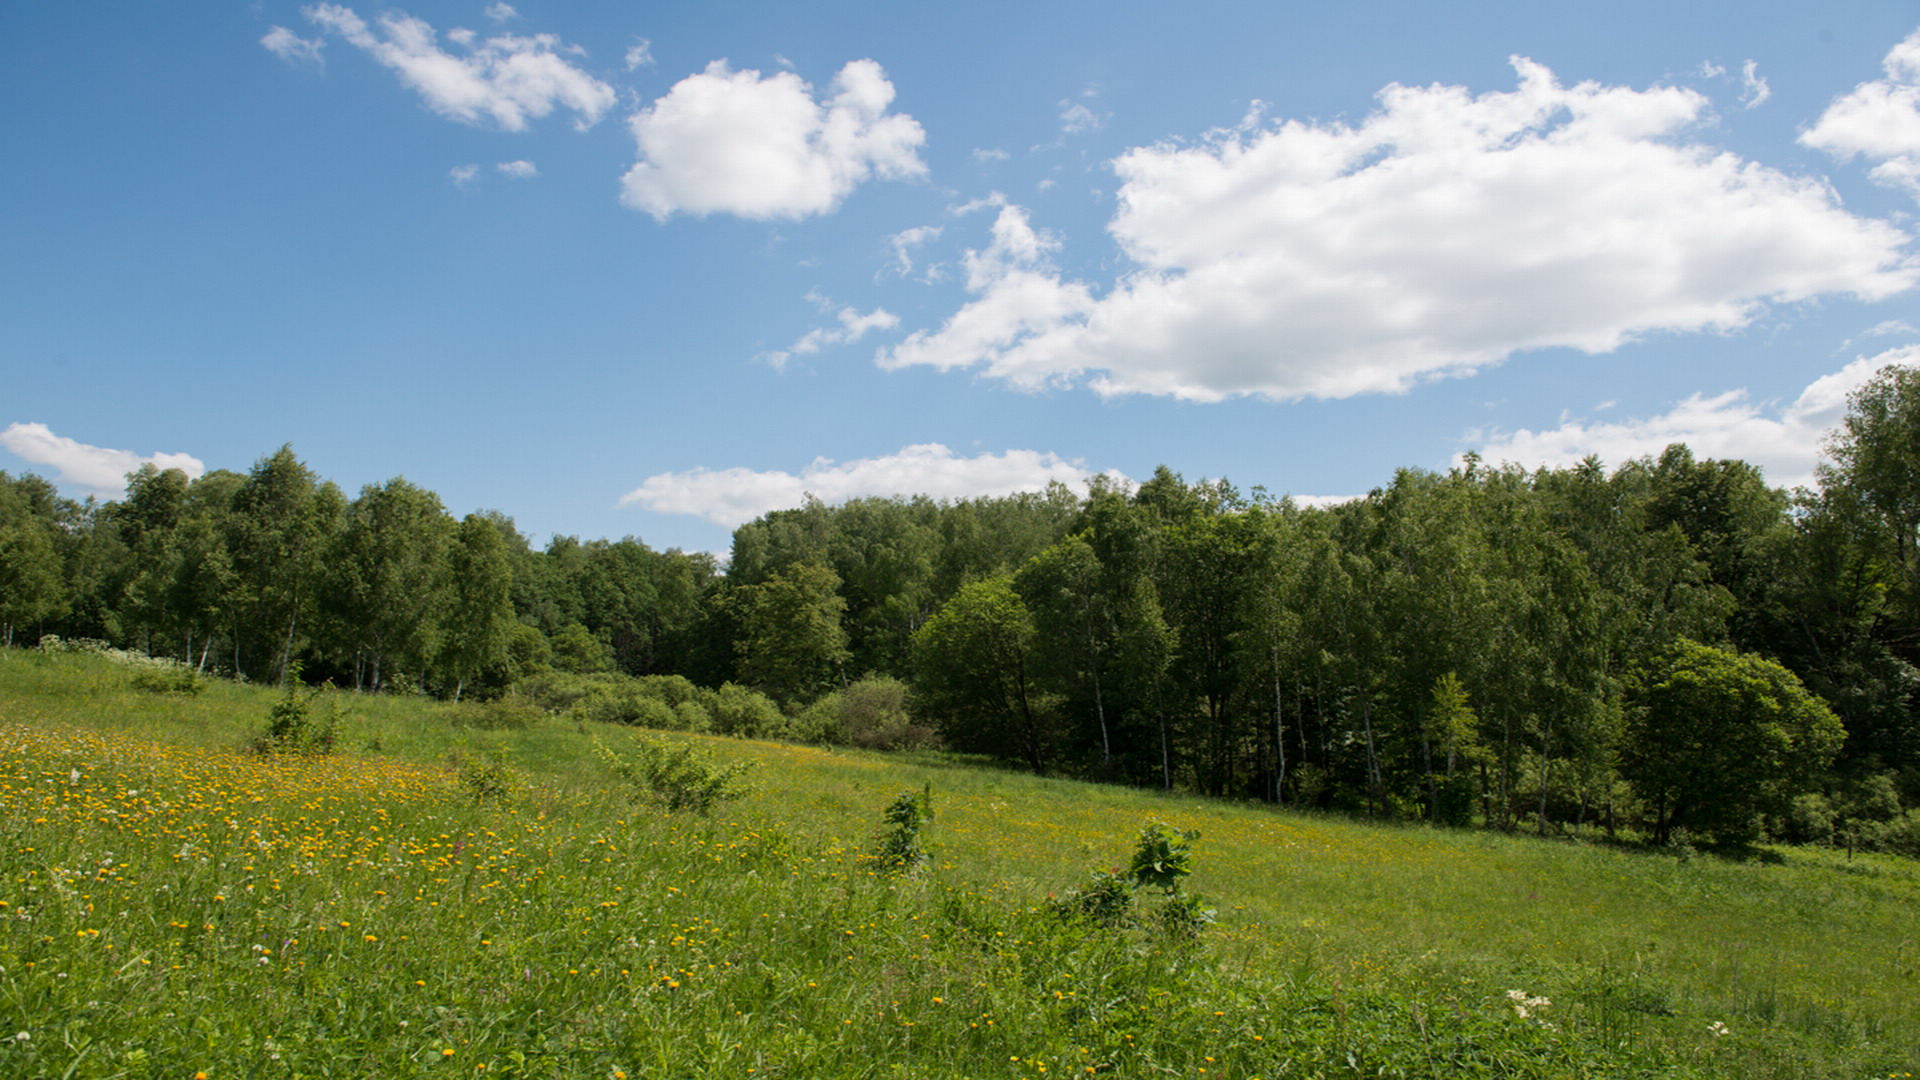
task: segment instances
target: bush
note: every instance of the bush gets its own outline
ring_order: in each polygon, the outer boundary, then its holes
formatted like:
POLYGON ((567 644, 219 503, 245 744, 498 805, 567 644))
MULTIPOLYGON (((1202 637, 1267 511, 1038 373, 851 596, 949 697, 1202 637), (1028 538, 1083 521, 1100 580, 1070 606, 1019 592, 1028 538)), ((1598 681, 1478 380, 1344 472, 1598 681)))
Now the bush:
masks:
POLYGON ((1863 844, 1871 849, 1920 859, 1920 809, 1909 809, 1899 816, 1885 822, 1860 825, 1860 837, 1863 844))
POLYGON ((722 766, 685 744, 674 744, 653 735, 633 735, 629 740, 630 751, 624 755, 596 739, 591 745, 596 756, 629 785, 635 795, 653 801, 670 811, 685 810, 704 813, 717 803, 741 798, 751 790, 743 779, 751 768, 750 763, 738 762, 722 766))
POLYGON ((877 858, 888 869, 897 871, 910 869, 924 864, 929 856, 922 840, 922 833, 934 816, 931 806, 931 785, 929 781, 921 792, 906 791, 897 796, 884 813, 883 818, 886 824, 879 837, 877 858))
POLYGON ((1205 906, 1202 898, 1183 892, 1184 879, 1192 873, 1192 843, 1199 839, 1199 833, 1156 822, 1143 828, 1129 869, 1124 873, 1095 870, 1090 886, 1069 892, 1065 898, 1052 902, 1055 911, 1067 917, 1084 920, 1111 930, 1142 925, 1135 914, 1139 890, 1154 889, 1161 893, 1148 921, 1166 937, 1178 941, 1191 941, 1216 918, 1214 910, 1205 906))
POLYGON ((1130 878, 1115 871, 1094 870, 1089 885, 1083 888, 1069 891, 1065 897, 1054 902, 1055 910, 1069 918, 1084 920, 1105 928, 1114 929, 1136 925, 1134 913, 1134 885, 1130 878))
POLYGON ((338 703, 329 694, 324 709, 317 709, 314 702, 323 694, 323 688, 305 689, 300 682, 300 665, 296 661, 286 673, 286 694, 269 710, 267 730, 252 745, 257 751, 265 753, 291 752, 320 755, 332 753, 336 743, 341 719, 338 703))
POLYGON ((917 723, 909 711, 909 689, 903 681, 887 676, 870 676, 822 698, 802 712, 795 726, 795 735, 806 741, 845 745, 878 750, 936 749, 942 742, 933 728, 917 723))
POLYGON ((195 696, 204 689, 204 681, 192 668, 177 664, 153 664, 137 667, 132 674, 132 685, 137 689, 152 693, 195 696))
POLYGON ((509 697, 497 701, 484 703, 466 702, 445 706, 443 713, 450 725, 459 728, 477 730, 527 730, 545 716, 541 710, 521 698, 509 697))
POLYGON ((508 766, 503 750, 497 747, 484 754, 470 754, 462 750, 455 750, 450 756, 459 786, 473 796, 476 804, 503 800, 520 786, 519 776, 508 766))
POLYGON ((759 692, 728 682, 716 690, 703 693, 703 703, 711 717, 712 729, 719 733, 745 738, 779 738, 788 735, 790 726, 786 718, 772 700, 759 692))

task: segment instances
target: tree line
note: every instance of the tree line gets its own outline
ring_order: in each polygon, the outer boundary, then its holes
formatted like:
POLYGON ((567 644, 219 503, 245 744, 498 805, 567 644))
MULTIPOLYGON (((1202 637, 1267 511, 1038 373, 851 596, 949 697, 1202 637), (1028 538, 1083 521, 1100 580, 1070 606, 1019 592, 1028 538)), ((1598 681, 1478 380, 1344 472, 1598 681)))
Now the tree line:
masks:
POLYGON ((1684 445, 1607 470, 1598 460, 1536 472, 1469 459, 1446 473, 1406 469, 1362 499, 1318 509, 1161 469, 1145 483, 953 501, 880 497, 773 512, 736 529, 726 568, 706 555, 562 535, 536 549, 502 513, 450 516, 436 495, 397 478, 347 497, 282 448, 244 473, 140 470, 121 501, 74 503, 37 476, 0 477, 0 623, 10 644, 50 634, 97 638, 251 680, 279 680, 291 666, 360 690, 495 696, 544 671, 601 679, 677 675, 705 687, 752 687, 794 717, 878 679, 905 681, 913 717, 952 747, 1047 773, 1494 828, 1630 827, 1656 836, 1825 838, 1913 818, 1920 782, 1920 372, 1891 366, 1854 394, 1814 489, 1779 491, 1747 462, 1697 459, 1684 445))

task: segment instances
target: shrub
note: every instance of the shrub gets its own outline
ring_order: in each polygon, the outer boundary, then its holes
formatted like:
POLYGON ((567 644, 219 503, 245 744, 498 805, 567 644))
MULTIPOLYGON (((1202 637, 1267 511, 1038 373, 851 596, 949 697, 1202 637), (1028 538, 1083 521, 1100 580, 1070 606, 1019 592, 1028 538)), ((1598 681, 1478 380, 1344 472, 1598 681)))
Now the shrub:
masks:
POLYGON ((596 756, 629 785, 635 795, 655 802, 670 811, 686 810, 704 814, 715 804, 740 798, 751 790, 743 778, 750 771, 751 763, 737 762, 723 766, 685 744, 674 744, 653 735, 635 735, 629 738, 629 752, 622 754, 596 739, 591 745, 596 756))
POLYGON ((300 681, 300 665, 296 661, 286 673, 286 694, 269 710, 267 730, 252 745, 262 753, 292 752, 317 755, 331 753, 337 740, 341 717, 337 701, 328 696, 324 709, 316 709, 315 702, 323 693, 323 688, 304 689, 300 681))
POLYGON ((1134 884, 1130 878, 1116 871, 1098 869, 1092 872, 1090 883, 1084 888, 1069 891, 1065 898, 1054 902, 1055 909, 1064 916, 1084 920, 1109 929, 1116 929, 1135 925, 1134 906, 1134 884))
POLYGON ((460 787, 473 796, 476 804, 503 800, 520 786, 519 776, 508 766, 503 749, 497 747, 483 754, 470 754, 461 750, 454 751, 450 757, 460 787))
POLYGON ((191 667, 175 664, 156 664, 137 667, 132 674, 132 685, 136 688, 150 693, 195 696, 204 689, 204 681, 191 667))
POLYGON ((1920 858, 1920 809, 1909 809, 1899 816, 1887 821, 1861 826, 1861 835, 1865 845, 1873 849, 1914 858, 1920 858))
POLYGON ((452 727, 481 730, 527 730, 543 717, 542 711, 519 697, 509 697, 497 701, 483 703, 467 702, 446 706, 443 714, 452 727))
POLYGON ((876 858, 888 869, 896 871, 910 869, 924 864, 929 856, 922 840, 922 832, 935 816, 931 807, 931 785, 929 781, 921 792, 905 791, 897 796, 884 813, 885 826, 880 833, 876 858))
POLYGON ((702 701, 711 717, 712 731, 744 738, 778 738, 788 734, 789 726, 785 717, 773 701, 757 691, 730 682, 724 683, 718 690, 703 692, 702 701))
POLYGON ((933 728, 918 723, 910 713, 908 687, 903 681, 887 676, 870 676, 823 697, 801 713, 794 734, 807 741, 839 744, 878 750, 935 749, 942 742, 933 728))
POLYGON ((1155 822, 1142 829, 1131 864, 1125 873, 1095 870, 1089 887, 1070 891, 1065 898, 1053 902, 1054 909, 1065 917, 1081 919, 1112 930, 1142 925, 1142 920, 1135 914, 1140 889, 1155 889, 1161 894, 1146 922, 1171 940, 1191 941, 1216 918, 1214 910, 1205 906, 1202 898, 1183 892, 1184 879, 1192 873, 1192 846, 1200 833, 1155 822))

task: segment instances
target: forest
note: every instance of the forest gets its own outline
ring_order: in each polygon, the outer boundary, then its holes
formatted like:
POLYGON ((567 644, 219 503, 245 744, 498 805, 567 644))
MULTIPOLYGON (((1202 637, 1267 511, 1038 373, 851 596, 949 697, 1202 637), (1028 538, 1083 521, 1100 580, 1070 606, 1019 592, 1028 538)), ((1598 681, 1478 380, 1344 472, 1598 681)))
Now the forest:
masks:
POLYGON ((871 498, 771 512, 734 532, 730 558, 559 535, 539 549, 500 511, 451 516, 437 495, 398 477, 348 496, 283 446, 243 473, 140 470, 119 500, 74 502, 40 476, 0 474, 0 630, 9 648, 88 640, 173 659, 190 678, 303 679, 365 694, 428 694, 649 726, 880 748, 944 748, 1055 775, 1451 825, 1738 846, 1763 839, 1920 851, 1920 370, 1889 366, 1854 394, 1813 489, 1778 490, 1745 461, 1699 459, 1683 444, 1635 461, 1532 471, 1468 458, 1447 473, 1404 469, 1360 500, 1319 508, 1161 469, 1145 482, 975 499, 871 498))

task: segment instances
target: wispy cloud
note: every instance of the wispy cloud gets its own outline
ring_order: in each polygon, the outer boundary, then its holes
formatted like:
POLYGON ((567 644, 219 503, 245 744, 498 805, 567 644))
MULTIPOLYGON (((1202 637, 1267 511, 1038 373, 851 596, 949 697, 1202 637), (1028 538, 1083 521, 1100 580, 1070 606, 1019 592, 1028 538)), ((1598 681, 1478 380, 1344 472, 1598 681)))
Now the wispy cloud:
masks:
POLYGON ((445 38, 464 51, 464 56, 443 49, 432 26, 421 19, 394 12, 380 16, 372 26, 346 6, 324 3, 302 9, 306 17, 322 30, 337 35, 397 73, 437 113, 469 124, 490 121, 505 131, 525 131, 533 121, 562 108, 574 112, 578 129, 590 128, 615 102, 614 89, 570 63, 567 57, 580 55, 580 49, 564 45, 555 35, 499 35, 482 40, 470 30, 454 29, 445 38))

